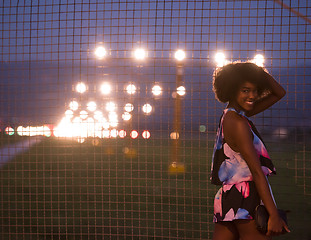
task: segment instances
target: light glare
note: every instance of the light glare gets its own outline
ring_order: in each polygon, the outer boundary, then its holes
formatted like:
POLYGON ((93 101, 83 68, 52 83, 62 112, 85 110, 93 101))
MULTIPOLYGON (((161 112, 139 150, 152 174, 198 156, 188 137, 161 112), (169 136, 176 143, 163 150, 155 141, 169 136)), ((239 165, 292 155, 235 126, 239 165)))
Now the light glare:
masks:
POLYGON ((152 109, 152 106, 151 105, 147 103, 148 104, 144 104, 142 108, 143 112, 146 114, 147 114, 151 113, 152 109))
POLYGON ((264 66, 264 56, 262 54, 258 54, 254 57, 253 61, 257 66, 262 67, 264 66))
POLYGON ((181 96, 184 96, 186 94, 186 90, 184 86, 179 86, 177 89, 177 94, 181 96))
POLYGON ((128 112, 124 112, 122 115, 122 119, 125 121, 127 121, 131 119, 132 115, 128 112))
POLYGON ((69 103, 69 107, 72 111, 76 111, 78 109, 79 105, 80 104, 76 101, 72 101, 69 103))
POLYGON ((177 50, 175 53, 175 59, 179 61, 180 61, 184 60, 185 56, 186 56, 184 51, 182 50, 177 50))
POLYGON ((159 96, 162 92, 162 88, 158 85, 155 85, 154 87, 153 85, 152 92, 155 96, 159 96))
POLYGON ((216 52, 215 58, 215 62, 216 60, 217 67, 223 67, 226 63, 226 58, 224 54, 225 53, 219 52, 217 54, 216 52))
POLYGON ((105 95, 106 95, 110 94, 111 90, 111 85, 107 83, 103 83, 100 88, 101 93, 105 95))
POLYGON ((144 139, 149 139, 150 137, 150 132, 148 130, 144 130, 146 131, 143 131, 142 136, 144 139))
POLYGON ((145 59, 146 55, 146 51, 145 50, 140 48, 141 49, 136 49, 134 53, 134 55, 137 60, 141 60, 145 59))
POLYGON ((106 109, 108 112, 112 112, 116 110, 117 106, 114 102, 110 102, 106 103, 106 109))
POLYGON ((129 103, 127 103, 126 105, 125 103, 124 110, 127 112, 131 112, 135 109, 134 108, 133 104, 129 103))
POLYGON ((129 84, 126 88, 127 93, 130 94, 135 94, 136 90, 136 86, 132 84, 129 84))
POLYGON ((91 101, 87 103, 87 109, 92 112, 94 112, 96 110, 97 106, 97 104, 93 101, 91 101))
POLYGON ((76 90, 78 93, 82 93, 86 92, 87 89, 86 85, 82 82, 78 83, 76 86, 76 90))
POLYGON ((95 55, 100 59, 104 58, 106 56, 107 52, 105 48, 103 47, 97 47, 95 51, 95 55))

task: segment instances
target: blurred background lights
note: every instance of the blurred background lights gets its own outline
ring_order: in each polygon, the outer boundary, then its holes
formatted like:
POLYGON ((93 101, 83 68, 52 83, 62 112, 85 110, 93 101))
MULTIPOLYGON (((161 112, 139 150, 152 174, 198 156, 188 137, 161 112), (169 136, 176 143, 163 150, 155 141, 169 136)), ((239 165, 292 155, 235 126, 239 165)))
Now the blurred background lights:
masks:
POLYGON ((87 88, 85 84, 83 82, 79 82, 76 86, 76 90, 78 93, 82 93, 86 92, 87 88))
POLYGON ((94 112, 96 110, 97 106, 97 104, 93 101, 91 101, 87 103, 87 109, 92 112, 94 112))
POLYGON ((179 86, 177 89, 177 94, 181 96, 184 96, 186 94, 186 90, 184 86, 179 86))
POLYGON ((135 94, 136 90, 136 86, 132 84, 128 84, 130 85, 127 85, 126 90, 128 94, 135 94))
POLYGON ((116 103, 112 102, 107 102, 106 105, 106 109, 108 112, 112 112, 116 110, 117 106, 116 103))
POLYGON ((140 48, 138 50, 137 48, 134 52, 134 57, 138 60, 144 60, 146 56, 146 51, 144 49, 140 48))
POLYGON ((79 107, 79 103, 78 102, 73 100, 73 102, 72 100, 69 104, 69 108, 73 111, 76 111, 79 107))
POLYGON ((185 55, 186 56, 184 51, 182 50, 177 50, 175 53, 175 59, 179 61, 181 61, 185 59, 185 55))
POLYGON ((142 110, 145 114, 150 114, 152 110, 152 106, 149 104, 147 103, 143 105, 142 110))
POLYGON ((128 112, 124 112, 122 115, 122 119, 125 121, 127 121, 131 119, 132 115, 128 112))
POLYGON ((110 94, 111 90, 111 85, 108 83, 103 83, 100 88, 100 90, 102 94, 106 95, 110 94))
POLYGON ((158 96, 162 93, 162 89, 159 85, 155 85, 154 87, 153 85, 152 91, 153 95, 158 96))
POLYGON ((14 135, 15 132, 13 128, 9 126, 5 128, 5 132, 6 134, 11 136, 14 135))
POLYGON ((216 60, 217 67, 223 67, 225 65, 227 61, 226 62, 226 58, 224 54, 225 53, 219 52, 217 54, 216 52, 215 58, 215 62, 216 60))
POLYGON ((121 129, 118 134, 120 138, 125 138, 126 136, 126 131, 122 129, 121 129))
POLYGON ((103 47, 97 47, 95 51, 95 55, 100 59, 104 58, 106 56, 107 52, 105 48, 103 47))
POLYGON ((65 113, 66 118, 72 119, 71 118, 73 117, 73 111, 69 109, 70 110, 66 110, 65 113))
POLYGON ((150 132, 148 130, 144 130, 142 133, 142 137, 145 139, 149 139, 150 137, 150 132))
POLYGON ((103 119, 103 113, 100 111, 98 110, 94 112, 94 119, 98 120, 99 121, 103 119))
POLYGON ((258 66, 263 67, 264 65, 264 56, 262 54, 258 54, 254 57, 253 62, 258 66))
POLYGON ((86 120, 88 116, 88 112, 84 110, 83 110, 81 111, 80 112, 80 118, 84 120, 85 118, 86 120))
POLYGON ((177 140, 175 139, 179 139, 179 133, 177 132, 172 132, 170 135, 170 139, 177 140))
POLYGON ((124 110, 127 112, 131 112, 135 109, 134 108, 133 104, 129 103, 126 103, 124 107, 124 110))
POLYGON ((130 136, 132 139, 136 139, 138 136, 138 132, 136 130, 132 130, 130 134, 130 136))
POLYGON ((118 131, 116 129, 112 129, 110 132, 110 136, 113 138, 116 138, 118 135, 118 131))

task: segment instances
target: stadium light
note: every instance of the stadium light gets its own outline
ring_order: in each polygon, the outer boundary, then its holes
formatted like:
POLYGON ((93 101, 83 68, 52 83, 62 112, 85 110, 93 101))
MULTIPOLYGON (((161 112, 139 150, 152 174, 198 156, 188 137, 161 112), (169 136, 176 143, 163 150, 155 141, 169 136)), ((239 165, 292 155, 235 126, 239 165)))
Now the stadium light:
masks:
POLYGON ((80 118, 84 120, 87 119, 88 116, 88 112, 84 110, 80 111, 80 118))
POLYGON ((136 139, 138 136, 138 132, 136 130, 132 130, 134 131, 131 131, 130 135, 132 139, 136 139))
POLYGON ((145 139, 149 139, 150 137, 150 132, 148 130, 144 130, 142 133, 142 137, 145 139))
POLYGON ((175 59, 178 61, 181 61, 185 59, 186 55, 184 51, 179 49, 179 50, 176 51, 174 57, 175 55, 175 59))
POLYGON ((94 112, 96 110, 97 106, 96 102, 92 101, 91 101, 87 103, 87 109, 92 112, 94 112))
POLYGON ((115 111, 117 107, 116 103, 112 102, 108 102, 107 104, 106 102, 106 110, 109 112, 114 112, 115 111))
POLYGON ((86 92, 87 88, 85 84, 83 82, 79 82, 76 86, 76 90, 78 93, 82 93, 86 92))
POLYGON ((103 59, 107 54, 107 52, 105 48, 103 47, 97 47, 95 51, 95 55, 96 55, 98 59, 103 59))
POLYGON ((122 119, 125 121, 127 121, 131 119, 132 115, 128 112, 124 112, 122 115, 122 119))
POLYGON ((138 50, 137 48, 134 52, 134 57, 138 60, 144 60, 146 57, 146 51, 144 49, 140 48, 138 50))
POLYGON ((224 54, 225 53, 219 52, 217 54, 216 52, 215 58, 215 62, 216 60, 217 67, 222 67, 227 64, 226 58, 224 54))
POLYGON ((131 84, 127 85, 126 89, 127 93, 131 95, 134 94, 135 94, 136 90, 136 86, 134 84, 131 84))
POLYGON ((149 104, 147 103, 143 105, 142 110, 145 114, 150 114, 152 110, 152 106, 149 104))
POLYGON ((178 95, 183 96, 186 94, 186 90, 184 86, 180 86, 176 89, 178 90, 176 91, 178 95))
POLYGON ((134 109, 134 105, 131 103, 126 103, 124 107, 124 110, 127 112, 132 112, 134 109))
POLYGON ((259 54, 255 55, 255 56, 253 60, 253 64, 254 62, 257 66, 262 67, 264 66, 264 56, 262 54, 259 54))
POLYGON ((65 113, 66 118, 71 119, 73 116, 73 111, 69 109, 70 110, 66 110, 65 113))
POLYGON ((78 102, 73 100, 73 102, 72 100, 69 104, 69 108, 73 111, 76 111, 79 107, 79 103, 78 102))
POLYGON ((125 138, 126 136, 126 131, 122 129, 121 129, 118 134, 120 138, 125 138))
POLYGON ((158 96, 162 93, 162 88, 158 85, 156 85, 152 87, 152 91, 153 95, 158 96))
POLYGON ((111 85, 108 83, 103 83, 100 88, 100 90, 103 95, 107 95, 110 94, 111 90, 111 85))

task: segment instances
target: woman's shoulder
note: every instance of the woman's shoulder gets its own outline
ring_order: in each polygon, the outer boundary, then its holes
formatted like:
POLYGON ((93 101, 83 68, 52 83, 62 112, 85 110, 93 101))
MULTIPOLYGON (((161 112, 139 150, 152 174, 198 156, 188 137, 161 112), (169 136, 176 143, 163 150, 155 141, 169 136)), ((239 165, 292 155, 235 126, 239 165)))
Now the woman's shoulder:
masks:
POLYGON ((238 129, 246 127, 249 128, 248 122, 246 118, 242 115, 238 113, 235 111, 231 110, 227 110, 224 115, 223 118, 223 124, 225 129, 227 125, 228 127, 228 129, 234 130, 238 130, 238 129))

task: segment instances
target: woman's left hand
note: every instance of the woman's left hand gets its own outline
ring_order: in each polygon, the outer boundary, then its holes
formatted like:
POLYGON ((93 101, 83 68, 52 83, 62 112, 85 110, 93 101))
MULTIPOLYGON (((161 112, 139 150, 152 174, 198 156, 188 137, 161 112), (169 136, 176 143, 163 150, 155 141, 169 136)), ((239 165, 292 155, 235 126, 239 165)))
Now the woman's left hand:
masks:
POLYGON ((290 231, 287 225, 282 218, 281 219, 279 215, 275 215, 277 216, 270 216, 268 222, 268 227, 267 236, 275 236, 280 235, 284 233, 284 229, 286 232, 290 232, 290 231))

